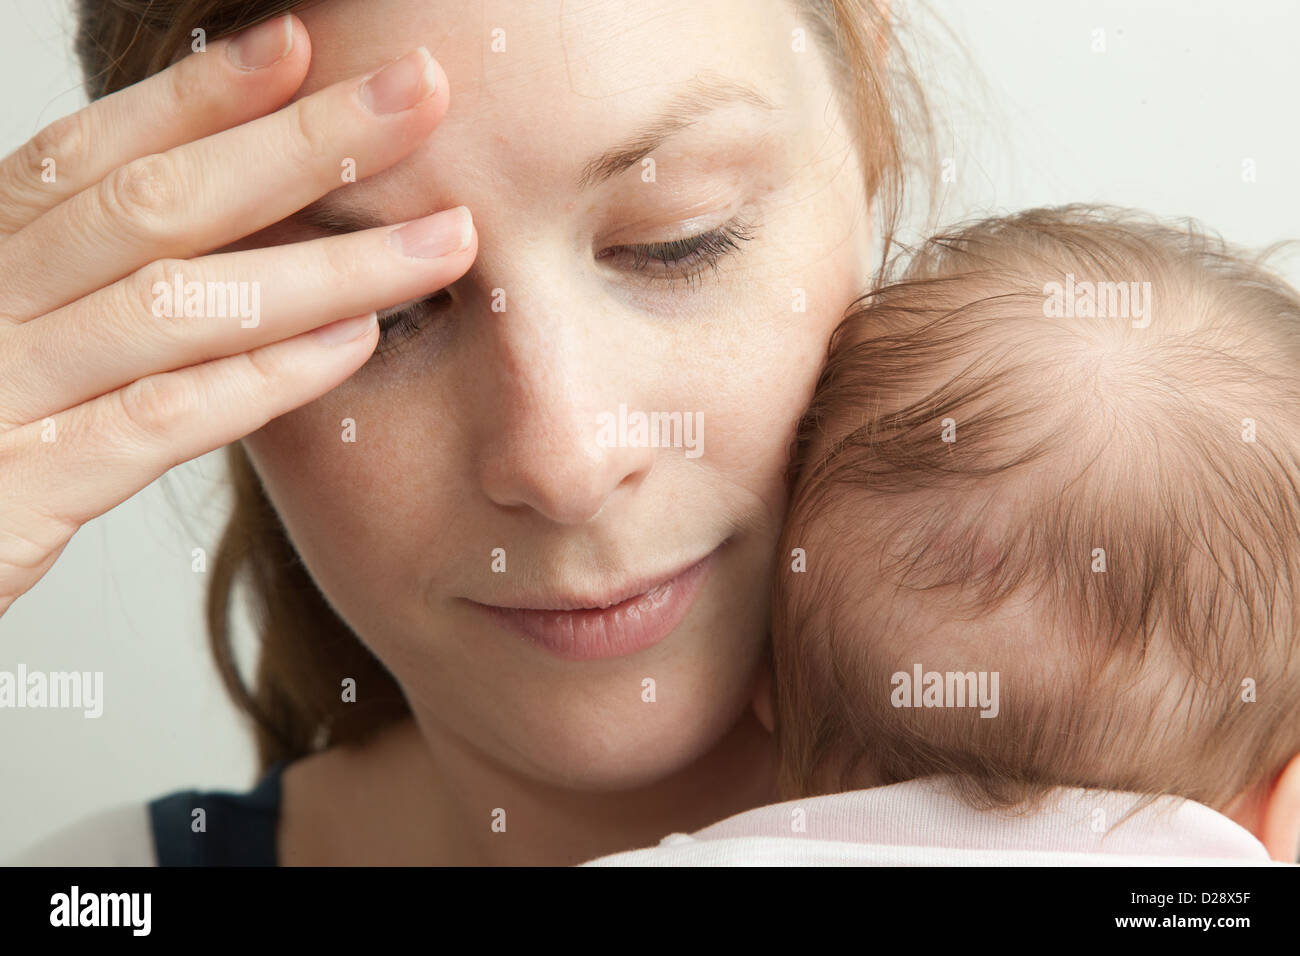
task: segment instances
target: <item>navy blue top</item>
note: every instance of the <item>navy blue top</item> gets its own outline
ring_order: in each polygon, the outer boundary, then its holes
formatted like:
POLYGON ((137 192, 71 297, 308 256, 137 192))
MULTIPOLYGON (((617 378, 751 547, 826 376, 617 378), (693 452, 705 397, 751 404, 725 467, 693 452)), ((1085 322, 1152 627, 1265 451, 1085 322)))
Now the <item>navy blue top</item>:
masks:
POLYGON ((277 866, 276 835, 281 799, 280 776, 288 761, 278 761, 269 768, 252 790, 244 793, 189 790, 177 791, 149 801, 148 808, 158 866, 277 866), (196 833, 193 811, 200 808, 205 811, 205 827, 196 833))

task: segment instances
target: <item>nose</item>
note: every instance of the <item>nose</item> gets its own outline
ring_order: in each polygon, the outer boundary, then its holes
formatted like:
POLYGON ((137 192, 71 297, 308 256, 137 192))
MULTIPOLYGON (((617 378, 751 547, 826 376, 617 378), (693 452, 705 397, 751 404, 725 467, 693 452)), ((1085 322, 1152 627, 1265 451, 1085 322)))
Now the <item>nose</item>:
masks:
POLYGON ((636 486, 652 468, 654 449, 603 447, 596 443, 597 413, 561 396, 532 396, 526 403, 511 410, 483 454, 481 482, 486 496, 500 508, 529 509, 557 524, 580 525, 596 519, 613 496, 636 486))
POLYGON ((601 357, 597 346, 567 337, 567 342, 530 340, 519 316, 513 316, 514 330, 499 348, 508 360, 495 363, 503 375, 492 390, 494 407, 486 417, 488 430, 479 445, 480 484, 487 497, 501 508, 528 509, 556 524, 578 525, 593 521, 615 496, 632 491, 650 472, 656 456, 654 447, 618 447, 599 426, 602 419, 630 399, 618 383, 627 381, 615 356, 601 357))

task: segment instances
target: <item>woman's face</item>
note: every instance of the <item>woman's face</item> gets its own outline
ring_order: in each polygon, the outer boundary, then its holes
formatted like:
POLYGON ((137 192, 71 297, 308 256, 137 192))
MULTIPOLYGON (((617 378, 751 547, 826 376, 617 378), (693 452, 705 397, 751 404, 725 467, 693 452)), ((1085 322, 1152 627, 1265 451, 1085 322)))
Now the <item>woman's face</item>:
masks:
MULTIPOLYGON (((399 165, 327 196, 331 211, 395 222, 464 203, 478 230, 478 259, 443 301, 415 316, 417 332, 383 342, 370 362, 334 392, 267 425, 244 442, 297 549, 332 606, 398 678, 421 726, 540 781, 594 790, 640 786, 684 768, 712 748, 746 711, 763 652, 773 551, 784 504, 782 474, 792 429, 811 391, 830 332, 865 280, 870 227, 861 171, 828 70, 810 35, 801 51, 793 33, 803 25, 783 0, 643 0, 637 4, 551 0, 465 4, 444 0, 334 0, 300 10, 315 51, 301 96, 426 44, 450 77, 450 107, 438 130, 399 165), (581 605, 663 579, 711 554, 698 588, 670 587, 677 625, 661 636, 637 630, 637 616, 663 626, 655 596, 607 616, 613 644, 601 645, 604 623, 524 614, 552 635, 572 627, 582 653, 562 653, 481 605, 533 608, 581 605), (616 439, 621 406, 626 413, 677 412, 703 430, 684 434, 682 447, 650 447, 616 439), (599 167, 593 158, 670 129, 656 118, 673 99, 701 110, 641 157, 599 167), (722 229, 721 238, 648 252, 635 250, 722 229)), ((278 242, 321 233, 289 221, 274 232, 278 242)))

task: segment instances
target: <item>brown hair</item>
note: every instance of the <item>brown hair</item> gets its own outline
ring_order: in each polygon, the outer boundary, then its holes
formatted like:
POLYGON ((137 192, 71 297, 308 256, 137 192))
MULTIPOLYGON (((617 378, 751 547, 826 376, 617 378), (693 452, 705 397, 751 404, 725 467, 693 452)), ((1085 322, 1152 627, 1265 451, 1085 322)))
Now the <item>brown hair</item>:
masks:
POLYGON ((966 224, 926 241, 897 279, 858 299, 832 338, 829 359, 797 434, 790 475, 794 488, 780 555, 805 548, 806 571, 780 570, 774 597, 773 634, 782 791, 793 798, 950 773, 968 800, 980 807, 1032 804, 1058 784, 1187 797, 1217 808, 1278 771, 1300 750, 1300 609, 1294 597, 1300 574, 1300 294, 1262 264, 1191 223, 1165 223, 1132 211, 1070 205, 966 224), (971 707, 914 708, 893 698, 896 677, 918 665, 1000 674, 1000 711, 990 720, 971 707), (1118 284, 1150 282, 1146 315, 1116 309, 1118 284), (1078 307, 1063 315, 1057 293, 1078 282, 1078 307))
MULTIPOLYGON (((227 452, 235 505, 215 559, 207 604, 210 644, 220 674, 235 703, 253 721, 260 766, 299 756, 325 744, 358 740, 409 711, 395 680, 330 608, 296 554, 240 443, 231 444, 227 452), (231 644, 230 609, 237 580, 248 588, 260 638, 260 658, 251 688, 241 676, 231 644), (340 701, 339 674, 356 676, 367 706, 340 701)), ((906 170, 903 156, 929 142, 931 134, 920 86, 905 57, 896 57, 888 69, 881 52, 897 49, 894 26, 874 0, 797 0, 796 4, 830 56, 847 118, 859 141, 868 197, 876 204, 882 227, 881 260, 887 259, 902 207, 906 170)), ((294 0, 79 0, 76 46, 88 94, 93 100, 139 81, 164 68, 189 47, 193 28, 202 27, 209 42, 302 5, 294 0)))

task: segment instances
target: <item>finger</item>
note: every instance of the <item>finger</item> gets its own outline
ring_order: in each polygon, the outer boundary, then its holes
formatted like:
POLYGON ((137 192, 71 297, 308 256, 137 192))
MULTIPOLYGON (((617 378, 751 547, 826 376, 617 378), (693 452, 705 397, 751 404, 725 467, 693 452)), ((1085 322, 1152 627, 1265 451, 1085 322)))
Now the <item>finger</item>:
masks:
MULTIPOLYGON (((355 320, 344 320, 280 342, 185 369, 150 376, 77 407, 0 436, 0 473, 6 474, 5 540, 0 540, 0 550, 10 548, 15 540, 31 542, 27 561, 0 560, 0 576, 15 574, 13 564, 40 565, 39 548, 67 539, 81 525, 127 499, 175 465, 230 443, 333 389, 365 362, 379 340, 373 314, 355 320)), ((11 580, 5 580, 0 594, 17 595, 35 583, 35 578, 16 588, 11 580)))
POLYGON ((343 183, 342 170, 353 160, 356 178, 364 178, 398 161, 427 136, 446 109, 446 77, 422 46, 370 76, 348 79, 297 101, 282 110, 199 141, 133 161, 30 224, 0 245, 0 273, 14 272, 16 281, 0 292, 0 311, 22 320, 50 311, 162 257, 185 258, 221 247, 279 221, 343 183), (40 263, 39 270, 21 269, 27 263, 40 263))
POLYGON ((0 430, 30 423, 157 372, 186 367, 289 337, 333 320, 420 299, 455 281, 470 267, 477 250, 471 215, 463 206, 395 227, 388 226, 308 241, 184 260, 161 260, 120 281, 54 312, 6 331, 0 355, 0 430))
POLYGON ((211 44, 203 53, 193 53, 149 78, 100 99, 81 110, 47 126, 0 162, 0 236, 12 234, 61 202, 102 180, 113 170, 145 155, 161 152, 245 122, 281 107, 301 84, 310 61, 310 42, 302 23, 287 14, 211 44))

